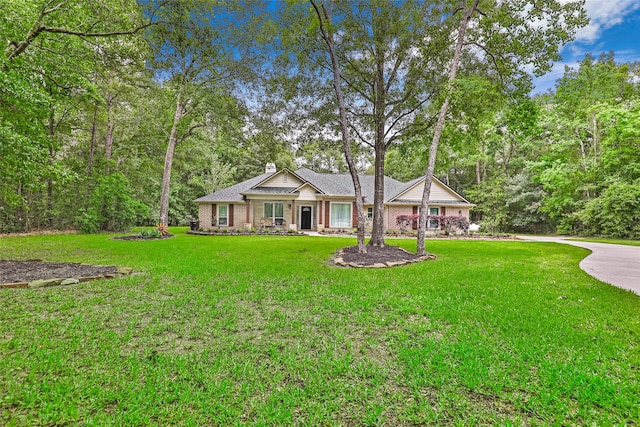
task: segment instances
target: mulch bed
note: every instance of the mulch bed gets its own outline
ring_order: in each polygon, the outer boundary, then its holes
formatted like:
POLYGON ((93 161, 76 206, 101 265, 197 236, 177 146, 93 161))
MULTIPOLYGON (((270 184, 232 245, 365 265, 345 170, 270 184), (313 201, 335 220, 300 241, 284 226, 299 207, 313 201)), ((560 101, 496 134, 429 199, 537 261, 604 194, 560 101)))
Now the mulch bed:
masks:
POLYGON ((155 238, 151 238, 143 237, 139 235, 121 236, 111 238, 111 240, 115 240, 136 241, 142 241, 159 240, 166 239, 174 237, 174 235, 169 233, 166 234, 155 238))
POLYGON ((334 259, 336 265, 347 267, 374 267, 379 268, 403 265, 430 259, 436 259, 435 255, 429 254, 425 256, 420 256, 395 246, 386 245, 382 247, 367 246, 367 254, 359 254, 357 246, 353 246, 344 248, 339 251, 334 259))
POLYGON ((99 276, 107 274, 115 274, 118 270, 118 266, 111 266, 89 265, 77 263, 67 263, 43 262, 38 260, 20 261, 0 260, 0 283, 29 282, 35 280, 57 278, 78 278, 92 276, 99 276))

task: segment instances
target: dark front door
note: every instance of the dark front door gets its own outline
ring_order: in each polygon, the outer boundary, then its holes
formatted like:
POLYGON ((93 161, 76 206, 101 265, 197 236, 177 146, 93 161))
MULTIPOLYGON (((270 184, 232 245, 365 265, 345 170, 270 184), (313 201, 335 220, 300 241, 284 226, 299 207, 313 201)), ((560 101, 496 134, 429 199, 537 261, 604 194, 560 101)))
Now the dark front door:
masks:
POLYGON ((301 209, 301 229, 310 230, 311 228, 312 211, 311 207, 307 206, 302 206, 301 209))

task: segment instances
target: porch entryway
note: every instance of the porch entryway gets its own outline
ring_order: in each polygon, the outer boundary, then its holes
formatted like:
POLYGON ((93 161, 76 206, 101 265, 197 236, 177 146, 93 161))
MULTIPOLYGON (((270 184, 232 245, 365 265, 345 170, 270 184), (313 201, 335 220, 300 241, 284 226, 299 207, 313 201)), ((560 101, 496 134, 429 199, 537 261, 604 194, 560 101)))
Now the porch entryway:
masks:
POLYGON ((312 218, 313 206, 308 206, 302 205, 304 206, 300 206, 300 226, 301 230, 312 230, 312 218))

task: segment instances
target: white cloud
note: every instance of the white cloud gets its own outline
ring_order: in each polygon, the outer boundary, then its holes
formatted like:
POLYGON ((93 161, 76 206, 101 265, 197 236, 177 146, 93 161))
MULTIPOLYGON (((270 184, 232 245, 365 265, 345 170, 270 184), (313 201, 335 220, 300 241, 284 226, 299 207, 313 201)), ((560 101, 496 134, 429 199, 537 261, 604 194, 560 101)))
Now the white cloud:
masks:
MULTIPOLYGON (((627 15, 639 9, 640 9, 640 0, 586 0, 585 6, 590 22, 587 26, 578 31, 576 37, 576 41, 592 43, 598 39, 602 31, 622 22, 627 15)), ((564 4, 569 0, 563 0, 564 4)))

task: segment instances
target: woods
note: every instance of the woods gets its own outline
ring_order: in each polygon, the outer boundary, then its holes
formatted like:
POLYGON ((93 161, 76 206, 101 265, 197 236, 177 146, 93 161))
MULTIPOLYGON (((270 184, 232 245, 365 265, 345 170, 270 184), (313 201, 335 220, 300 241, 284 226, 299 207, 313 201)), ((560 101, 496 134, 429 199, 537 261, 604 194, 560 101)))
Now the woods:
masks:
MULTIPOLYGON (((578 67, 568 68, 551 92, 531 96, 531 70, 542 74, 558 56, 558 50, 586 21, 581 2, 506 2, 413 1, 352 3, 337 1, 292 2, 276 7, 267 2, 162 2, 108 1, 98 4, 76 1, 1 0, 0 33, 5 47, 0 62, 0 232, 74 228, 87 232, 123 230, 132 226, 158 223, 183 224, 198 214, 195 198, 259 174, 270 161, 280 168, 302 166, 321 172, 347 172, 344 143, 353 154, 352 172, 383 174, 407 181, 426 174, 431 157, 433 173, 477 206, 472 219, 491 232, 554 232, 632 238, 640 238, 640 126, 638 64, 618 63, 612 53, 588 53, 578 67), (470 31, 460 43, 458 73, 450 73, 458 28, 465 10, 472 10, 470 31), (330 66, 328 46, 334 49, 335 67, 330 66), (431 154, 430 146, 436 135, 439 141, 431 154), (436 126, 439 111, 442 115, 441 129, 436 126), (548 32, 535 20, 545 20, 548 32), (511 28, 508 35, 496 28, 511 28)), ((373 225, 381 222, 383 179, 377 180, 373 225)), ((384 245, 384 230, 374 227, 374 244, 384 245)))

